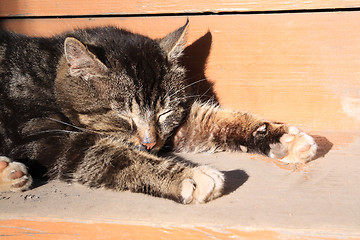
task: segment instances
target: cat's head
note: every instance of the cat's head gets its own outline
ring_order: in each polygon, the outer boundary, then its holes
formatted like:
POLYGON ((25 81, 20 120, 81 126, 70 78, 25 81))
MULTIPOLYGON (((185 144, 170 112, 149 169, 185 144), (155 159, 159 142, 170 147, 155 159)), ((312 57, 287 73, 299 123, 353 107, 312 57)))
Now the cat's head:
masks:
POLYGON ((116 28, 110 27, 82 30, 76 32, 67 37, 64 42, 64 54, 59 64, 55 87, 57 101, 64 114, 75 124, 93 131, 127 141, 140 149, 148 149, 159 150, 168 137, 187 115, 191 103, 190 90, 185 84, 185 69, 178 64, 178 60, 184 47, 188 23, 161 39, 152 39, 116 28))

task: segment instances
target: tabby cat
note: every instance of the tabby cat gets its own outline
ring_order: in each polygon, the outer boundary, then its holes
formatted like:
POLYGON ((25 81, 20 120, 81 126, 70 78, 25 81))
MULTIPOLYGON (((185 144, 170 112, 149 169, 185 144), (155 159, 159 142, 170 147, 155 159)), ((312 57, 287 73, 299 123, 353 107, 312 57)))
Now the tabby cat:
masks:
POLYGON ((307 162, 314 157, 317 147, 312 137, 294 127, 268 121, 245 112, 227 110, 215 105, 194 100, 191 86, 185 84, 187 70, 178 62, 184 48, 188 23, 161 39, 153 39, 114 27, 102 27, 77 30, 49 38, 29 37, 1 30, 0 37, 0 191, 24 191, 32 186, 32 177, 45 172, 49 178, 77 182, 93 188, 106 188, 120 191, 128 190, 171 199, 183 203, 203 203, 221 196, 224 185, 224 174, 210 167, 180 160, 160 157, 157 152, 167 146, 171 146, 173 151, 198 152, 232 151, 255 152, 290 163, 307 162))

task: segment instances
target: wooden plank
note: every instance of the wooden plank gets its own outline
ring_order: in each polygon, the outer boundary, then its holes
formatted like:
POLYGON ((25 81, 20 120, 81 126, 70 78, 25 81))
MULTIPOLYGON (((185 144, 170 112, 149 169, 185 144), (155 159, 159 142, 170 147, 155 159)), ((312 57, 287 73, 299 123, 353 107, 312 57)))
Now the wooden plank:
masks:
POLYGON ((219 229, 209 228, 201 226, 191 227, 162 227, 142 225, 132 225, 108 223, 90 223, 68 222, 55 219, 46 220, 0 220, 0 228, 3 240, 11 240, 15 238, 23 240, 46 240, 50 239, 57 240, 66 240, 81 239, 85 240, 100 239, 132 239, 153 240, 162 239, 185 240, 206 240, 217 239, 221 240, 232 239, 255 239, 259 240, 296 239, 301 234, 303 240, 319 239, 326 240, 331 240, 344 239, 340 237, 319 237, 320 234, 314 233, 310 235, 301 231, 288 233, 284 233, 278 230, 265 230, 257 229, 243 230, 231 228, 219 229))
POLYGON ((80 0, 76 1, 70 0, 45 0, 41 1, 35 0, 0 0, 0 16, 4 17, 19 16, 67 16, 90 15, 132 14, 157 14, 176 13, 227 12, 267 11, 290 10, 352 8, 360 7, 360 0, 329 0, 325 1, 317 0, 312 1, 302 0, 287 1, 275 0, 267 0, 261 1, 245 0, 241 1, 235 0, 217 0, 213 1, 201 0, 194 1, 182 0, 125 0, 121 1, 115 0, 80 0))
MULTIPOLYGON (((334 13, 286 14, 225 16, 190 16, 188 59, 187 65, 193 78, 204 75, 202 63, 207 62, 205 75, 214 87, 221 104, 228 107, 250 111, 274 120, 282 121, 301 126, 308 129, 327 130, 360 130, 360 31, 356 30, 360 21, 360 12, 338 12, 334 13)), ((55 19, 11 20, 3 21, 3 27, 31 35, 50 35, 76 27, 105 25, 111 24, 153 37, 160 37, 180 26, 186 21, 186 17, 148 17, 146 18, 111 18, 89 19, 55 19)))

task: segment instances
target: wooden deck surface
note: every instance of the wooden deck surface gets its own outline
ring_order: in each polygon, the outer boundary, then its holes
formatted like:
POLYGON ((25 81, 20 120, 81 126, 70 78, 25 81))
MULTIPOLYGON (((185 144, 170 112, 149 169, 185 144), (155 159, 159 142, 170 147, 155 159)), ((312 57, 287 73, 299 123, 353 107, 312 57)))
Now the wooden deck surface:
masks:
POLYGON ((307 165, 297 167, 284 165, 278 161, 252 154, 238 153, 194 154, 180 154, 182 158, 217 168, 225 174, 226 180, 224 196, 205 204, 182 205, 169 200, 128 192, 115 192, 102 189, 91 190, 84 186, 55 181, 44 184, 39 183, 37 187, 24 193, 0 193, 0 240, 61 239, 137 239, 190 239, 194 240, 207 239, 294 240, 360 240, 360 190, 358 186, 360 169, 359 158, 360 139, 358 133, 340 135, 334 133, 312 132, 320 147, 318 157, 307 165))

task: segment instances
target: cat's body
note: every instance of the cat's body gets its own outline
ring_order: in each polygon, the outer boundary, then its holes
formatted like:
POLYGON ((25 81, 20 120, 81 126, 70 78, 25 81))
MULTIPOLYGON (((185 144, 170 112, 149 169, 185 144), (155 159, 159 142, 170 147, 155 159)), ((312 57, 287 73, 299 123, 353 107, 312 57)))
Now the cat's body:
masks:
POLYGON ((88 29, 67 33, 51 38, 32 38, 0 30, 0 157, 0 172, 0 191, 19 191, 28 189, 31 184, 31 176, 21 162, 28 166, 33 174, 46 174, 50 177, 79 182, 88 186, 147 193, 152 195, 169 198, 184 203, 208 201, 221 195, 224 182, 223 174, 214 169, 192 163, 158 157, 156 154, 166 143, 176 151, 248 151, 257 152, 289 162, 306 162, 315 155, 316 145, 312 138, 295 128, 278 123, 269 122, 248 113, 226 110, 214 105, 194 101, 191 88, 185 84, 186 71, 178 62, 185 42, 187 24, 161 39, 155 40, 112 27, 88 29))

